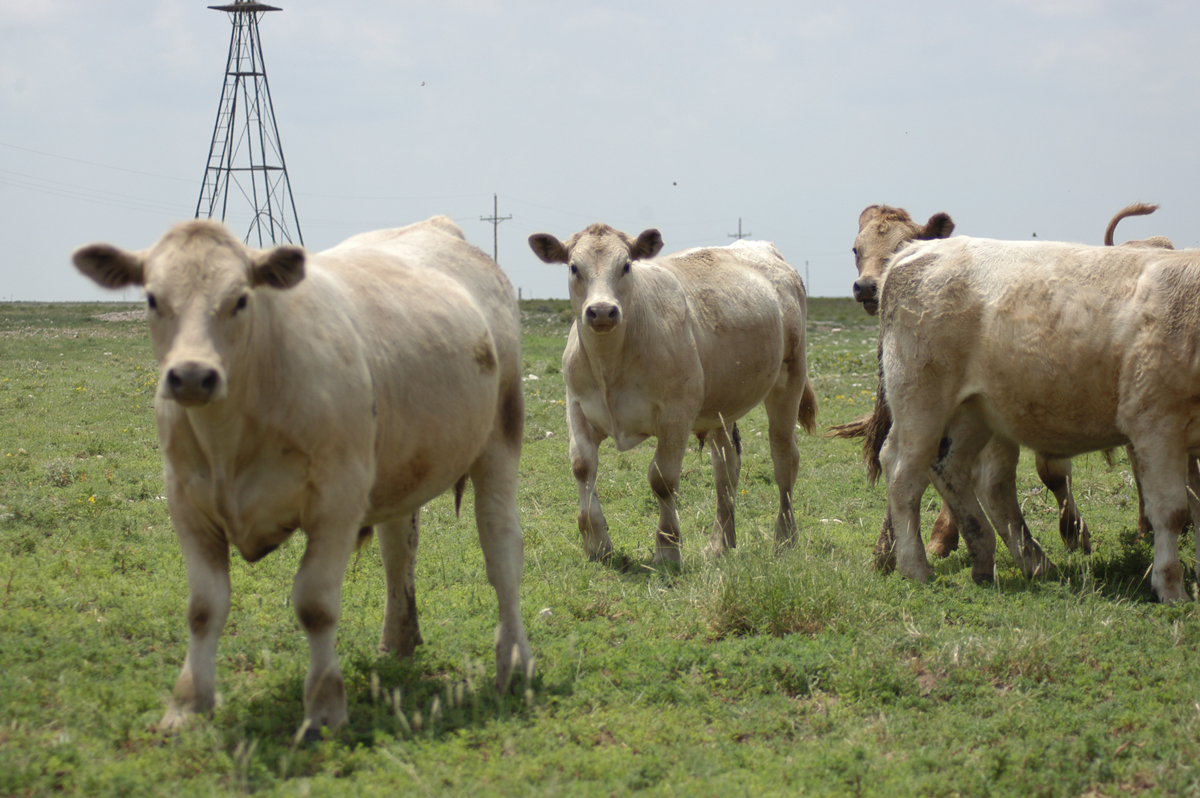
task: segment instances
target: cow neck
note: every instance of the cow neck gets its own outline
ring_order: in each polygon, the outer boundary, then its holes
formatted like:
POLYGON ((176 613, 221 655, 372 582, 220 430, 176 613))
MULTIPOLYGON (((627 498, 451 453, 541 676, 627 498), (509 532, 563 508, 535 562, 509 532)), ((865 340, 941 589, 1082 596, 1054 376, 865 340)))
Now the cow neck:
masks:
POLYGON ((627 356, 624 351, 628 325, 627 321, 608 334, 599 335, 581 326, 580 333, 580 341, 587 356, 593 376, 604 388, 606 396, 610 386, 617 378, 627 356))

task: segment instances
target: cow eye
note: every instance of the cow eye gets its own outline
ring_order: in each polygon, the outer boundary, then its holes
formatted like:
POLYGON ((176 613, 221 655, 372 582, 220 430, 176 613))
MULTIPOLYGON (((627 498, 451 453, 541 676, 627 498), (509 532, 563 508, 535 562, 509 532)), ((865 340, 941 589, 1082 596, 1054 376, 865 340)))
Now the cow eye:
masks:
POLYGON ((624 274, 628 274, 631 269, 631 264, 627 261, 624 265, 622 272, 624 274))
POLYGON ((247 295, 243 295, 238 298, 234 311, 235 315, 239 311, 240 311, 246 308, 247 304, 247 295))
POLYGON ((852 253, 857 259, 858 255, 858 252, 857 247, 853 247, 852 249, 852 253))
POLYGON ((574 264, 570 264, 570 273, 573 277, 578 275, 578 267, 574 264))
POLYGON ((147 305, 150 310, 156 311, 158 308, 157 300, 153 294, 147 294, 147 305))

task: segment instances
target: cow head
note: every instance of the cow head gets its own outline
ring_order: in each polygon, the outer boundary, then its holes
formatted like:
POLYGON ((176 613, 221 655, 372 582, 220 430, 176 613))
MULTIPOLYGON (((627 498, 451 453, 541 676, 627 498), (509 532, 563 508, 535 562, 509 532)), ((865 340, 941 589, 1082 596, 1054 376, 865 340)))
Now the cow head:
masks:
POLYGON ((658 254, 664 244, 658 229, 647 229, 635 239, 604 224, 595 224, 573 235, 564 244, 550 234, 540 233, 529 236, 529 243, 535 254, 545 263, 567 263, 570 270, 570 295, 577 322, 580 326, 598 334, 605 334, 617 328, 623 320, 623 309, 632 287, 632 263, 637 260, 651 258, 658 254))
POLYGON ((858 276, 853 285, 854 297, 869 315, 875 315, 878 310, 878 290, 887 264, 892 255, 909 242, 919 239, 947 238, 953 231, 955 222, 945 213, 933 214, 924 227, 916 225, 905 210, 884 205, 870 205, 861 213, 859 221, 859 230, 853 249, 858 276))
POLYGON ((228 392, 228 367, 237 361, 247 338, 255 303, 255 292, 260 286, 286 290, 304 278, 305 250, 287 245, 264 252, 247 248, 218 223, 202 220, 177 224, 147 251, 128 252, 106 244, 95 244, 76 249, 71 259, 83 274, 108 289, 140 284, 145 287, 152 344, 160 367, 159 397, 193 408, 224 399, 228 392))

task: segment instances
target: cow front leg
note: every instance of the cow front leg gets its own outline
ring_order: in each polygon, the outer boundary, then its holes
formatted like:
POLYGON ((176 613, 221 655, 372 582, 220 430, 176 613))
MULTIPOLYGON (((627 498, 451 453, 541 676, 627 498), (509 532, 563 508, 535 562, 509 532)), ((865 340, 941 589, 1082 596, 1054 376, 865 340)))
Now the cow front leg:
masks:
POLYGON ((741 455, 740 437, 736 425, 732 425, 732 436, 723 426, 710 431, 706 437, 710 450, 714 476, 714 483, 717 496, 717 512, 707 552, 717 556, 727 549, 737 547, 734 508, 740 475, 741 455))
POLYGON ((189 594, 187 617, 189 626, 189 645, 184 665, 175 685, 165 714, 158 725, 160 731, 169 732, 178 730, 197 714, 210 712, 215 706, 215 677, 218 642, 229 613, 231 593, 228 546, 197 526, 187 523, 187 512, 172 504, 172 512, 185 561, 189 594))
POLYGON ((656 547, 653 561, 657 563, 665 561, 681 563, 680 543, 681 537, 676 507, 676 498, 678 491, 683 457, 686 447, 687 431, 660 432, 654 456, 649 466, 648 477, 650 488, 658 500, 660 516, 655 536, 656 547))
POLYGON ((607 437, 587 421, 579 404, 568 397, 568 429, 570 438, 569 453, 573 473, 577 481, 579 506, 577 521, 586 554, 592 560, 607 561, 611 556, 613 547, 596 489, 598 466, 598 446, 607 437))
POLYGON ((1070 458, 1049 458, 1040 453, 1036 453, 1035 462, 1037 473, 1041 481, 1054 495, 1059 507, 1059 527, 1060 535, 1068 552, 1080 549, 1086 554, 1091 554, 1090 533, 1075 502, 1071 488, 1072 476, 1072 464, 1070 458))
POLYGON ((347 716, 344 681, 338 665, 335 647, 342 583, 348 561, 355 548, 359 525, 354 520, 338 524, 333 522, 316 524, 308 532, 307 546, 293 583, 292 600, 296 615, 308 638, 310 661, 304 689, 305 717, 310 737, 318 734, 321 727, 335 728, 345 723, 347 716))
POLYGON ((404 521, 379 525, 378 535, 386 582, 386 595, 385 614, 379 648, 402 658, 412 656, 417 645, 424 643, 419 628, 415 592, 415 569, 419 539, 419 511, 404 521))
POLYGON ((527 678, 533 678, 534 662, 521 615, 519 590, 523 572, 524 547, 517 506, 518 463, 520 454, 520 445, 518 440, 515 447, 507 443, 496 444, 484 453, 472 468, 471 475, 474 489, 476 522, 481 547, 484 555, 488 579, 497 595, 499 619, 496 635, 496 686, 499 691, 506 691, 515 675, 514 667, 527 678))

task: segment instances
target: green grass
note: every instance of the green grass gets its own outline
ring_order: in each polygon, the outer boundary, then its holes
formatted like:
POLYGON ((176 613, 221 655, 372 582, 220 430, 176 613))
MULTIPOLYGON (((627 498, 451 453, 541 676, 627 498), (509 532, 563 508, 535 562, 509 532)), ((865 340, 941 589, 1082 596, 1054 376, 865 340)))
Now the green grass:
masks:
MULTIPOLYGON (((417 588, 425 644, 409 661, 397 662, 375 650, 382 617, 382 575, 374 543, 353 562, 346 576, 338 649, 347 680, 351 722, 319 744, 295 744, 308 651, 286 597, 303 547, 302 534, 255 566, 233 559, 233 606, 218 658, 219 706, 212 717, 167 740, 153 732, 186 650, 186 578, 165 506, 150 402, 157 373, 142 323, 97 318, 134 305, 0 305, 0 795, 372 795, 384 793, 498 795, 1048 795, 1188 794, 1200 791, 1200 709, 1196 696, 1200 626, 1194 604, 1167 608, 1153 603, 1148 581, 1150 544, 1135 540, 1136 498, 1123 457, 1112 469, 1097 455, 1076 460, 1076 496, 1093 532, 1094 555, 1067 554, 1058 539, 1055 503, 1023 458, 1018 490, 1031 527, 1060 569, 1056 578, 1029 582, 1001 550, 995 587, 975 587, 963 552, 935 564, 937 578, 928 587, 873 573, 868 564, 885 503, 882 486, 868 487, 855 443, 801 435, 802 463, 796 490, 799 543, 777 555, 772 541, 776 497, 761 410, 740 421, 745 450, 738 508, 739 549, 716 561, 703 558, 715 505, 707 454, 689 451, 679 495, 685 565, 664 571, 651 565, 656 506, 645 480, 652 445, 624 453, 602 446, 599 486, 617 553, 610 566, 583 557, 575 523, 576 490, 568 464, 560 357, 565 340, 564 301, 524 302, 527 417, 520 500, 527 550, 522 602, 539 669, 532 683, 502 697, 490 686, 496 599, 486 581, 468 500, 458 520, 446 495, 425 509, 417 588)), ((846 421, 871 408, 875 386, 875 326, 850 300, 810 301, 810 368, 825 425, 846 421)), ((929 492, 927 524, 939 503, 929 492)))

